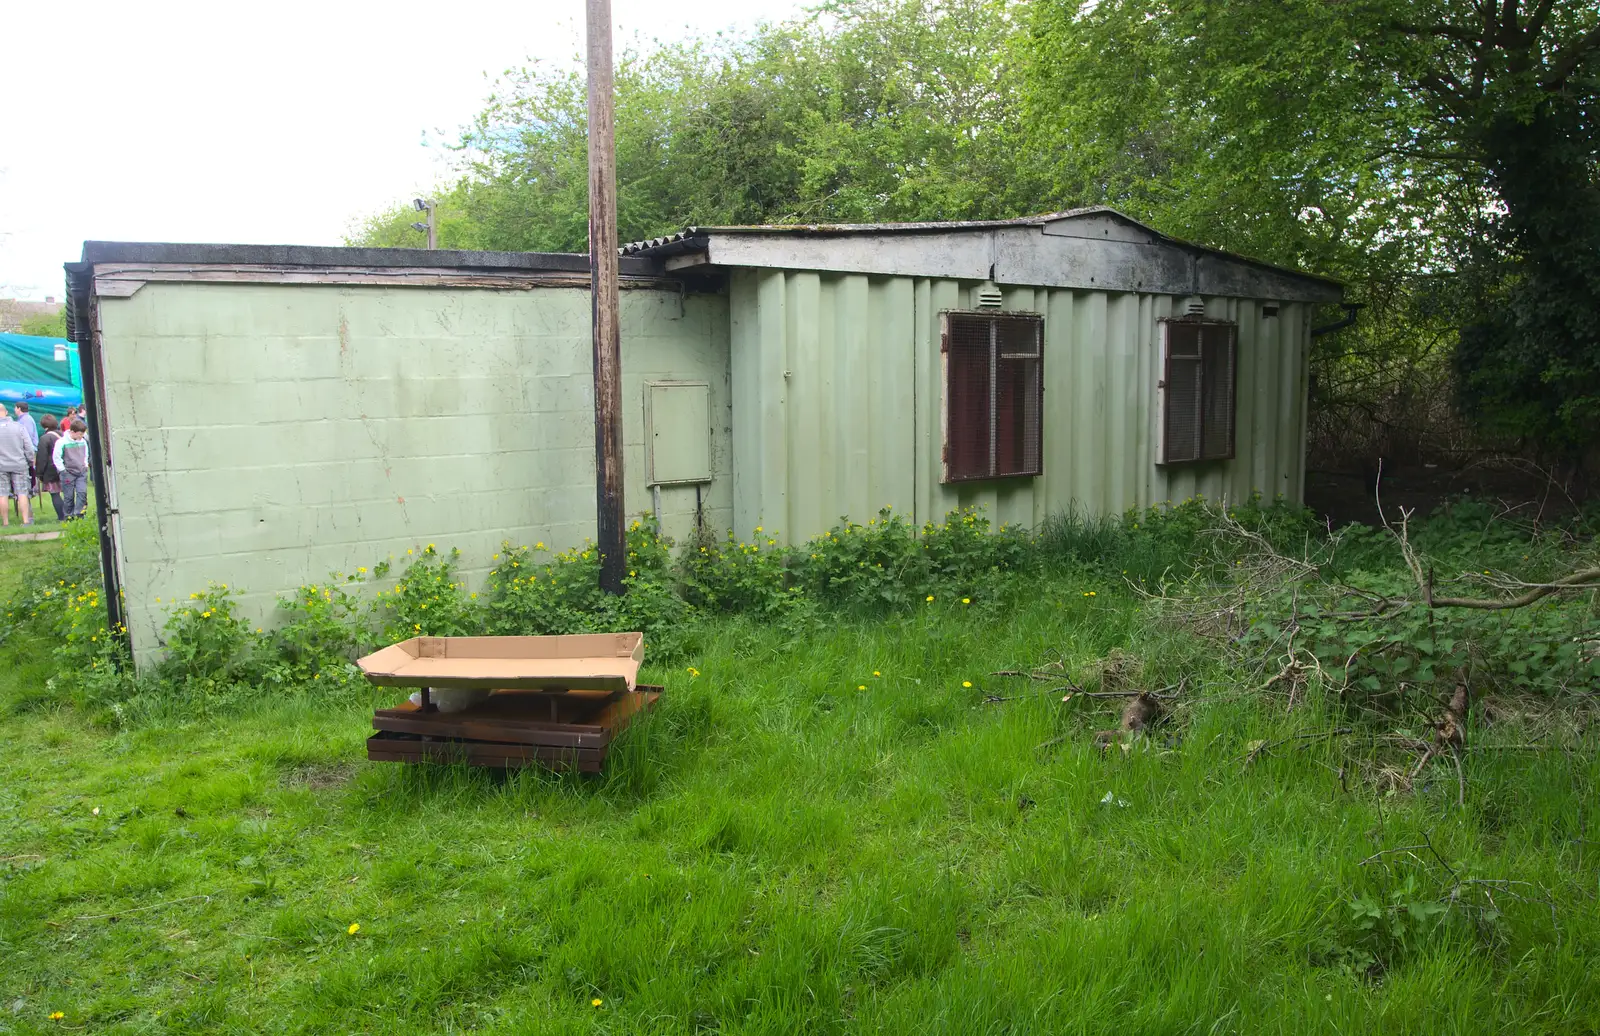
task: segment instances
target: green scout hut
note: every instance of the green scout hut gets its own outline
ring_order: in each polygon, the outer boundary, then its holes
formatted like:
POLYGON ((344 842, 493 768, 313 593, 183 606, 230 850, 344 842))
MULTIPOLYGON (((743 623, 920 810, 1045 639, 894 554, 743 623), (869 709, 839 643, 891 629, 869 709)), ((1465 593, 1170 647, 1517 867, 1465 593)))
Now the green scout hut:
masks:
MULTIPOLYGON (((697 523, 799 541, 887 506, 923 522, 962 506, 984 506, 995 521, 1032 526, 1054 511, 1106 513, 1186 499, 1302 498, 1307 350, 1316 307, 1342 301, 1339 283, 1169 238, 1108 208, 991 222, 695 228, 621 250, 626 508, 658 513, 668 535, 682 536, 697 523)), ((480 579, 503 540, 565 548, 594 534, 594 463, 587 257, 576 255, 375 249, 88 242, 69 272, 73 336, 83 349, 108 582, 139 657, 154 651, 163 604, 215 581, 243 588, 242 612, 267 618, 277 594, 425 542, 462 548, 468 579, 480 579)))

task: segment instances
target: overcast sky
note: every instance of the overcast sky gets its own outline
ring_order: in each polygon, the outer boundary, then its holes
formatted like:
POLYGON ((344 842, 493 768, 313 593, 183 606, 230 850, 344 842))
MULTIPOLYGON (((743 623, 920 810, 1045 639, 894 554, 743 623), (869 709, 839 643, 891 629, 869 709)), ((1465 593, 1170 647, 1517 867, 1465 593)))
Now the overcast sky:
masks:
MULTIPOLYGON (((62 295, 62 262, 77 259, 84 240, 338 244, 353 221, 436 182, 449 171, 441 143, 478 110, 498 73, 532 59, 567 61, 580 51, 584 0, 479 0, 422 6, 401 2, 275 0, 271 3, 183 3, 172 0, 115 1, 10 0, 5 6, 6 52, 0 66, 0 295, 33 298, 62 295)), ((618 48, 636 35, 647 41, 786 18, 802 11, 804 0, 613 0, 618 48)))

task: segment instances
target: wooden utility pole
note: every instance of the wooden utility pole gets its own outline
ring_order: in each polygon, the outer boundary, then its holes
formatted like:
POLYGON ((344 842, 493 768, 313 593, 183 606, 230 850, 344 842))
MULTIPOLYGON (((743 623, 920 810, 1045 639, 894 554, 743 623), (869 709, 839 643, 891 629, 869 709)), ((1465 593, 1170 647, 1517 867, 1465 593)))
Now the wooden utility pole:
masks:
POLYGON ((621 595, 626 562, 624 519, 619 309, 619 267, 616 210, 612 29, 610 0, 587 0, 588 165, 589 169, 589 246, 592 280, 592 317, 597 499, 597 542, 601 555, 600 588, 621 595))

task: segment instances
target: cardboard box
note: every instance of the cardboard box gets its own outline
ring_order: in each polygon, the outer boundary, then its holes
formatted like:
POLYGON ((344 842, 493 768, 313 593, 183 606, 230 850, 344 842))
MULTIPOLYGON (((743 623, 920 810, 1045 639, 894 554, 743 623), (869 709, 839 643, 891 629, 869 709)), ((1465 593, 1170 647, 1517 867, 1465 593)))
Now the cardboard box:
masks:
POLYGON ((365 656, 356 662, 368 680, 376 685, 421 688, 586 690, 633 691, 643 656, 643 633, 631 633, 546 636, 466 637, 415 637, 365 656))

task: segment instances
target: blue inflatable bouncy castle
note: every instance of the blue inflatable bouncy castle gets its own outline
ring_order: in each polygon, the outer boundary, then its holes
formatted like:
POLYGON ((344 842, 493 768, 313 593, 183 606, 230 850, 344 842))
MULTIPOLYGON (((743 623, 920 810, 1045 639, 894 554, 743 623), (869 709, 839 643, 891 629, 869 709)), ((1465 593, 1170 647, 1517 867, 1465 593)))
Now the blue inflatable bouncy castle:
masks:
POLYGON ((83 403, 78 347, 65 339, 0 333, 0 401, 9 406, 25 401, 36 418, 46 412, 62 416, 69 407, 79 406, 83 403))

